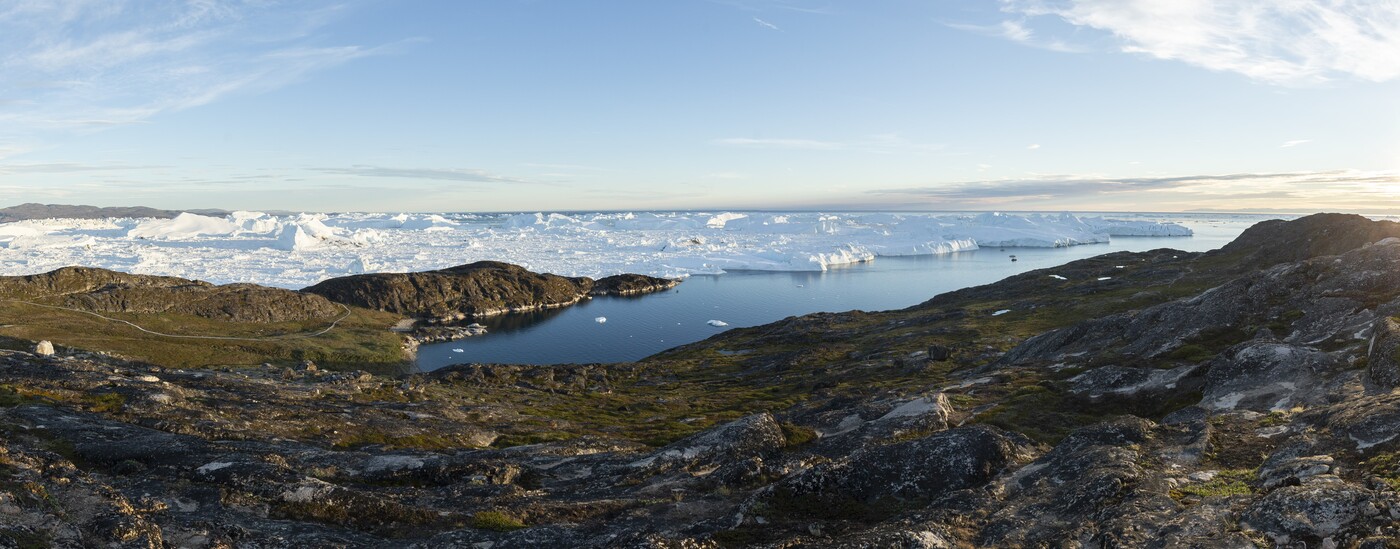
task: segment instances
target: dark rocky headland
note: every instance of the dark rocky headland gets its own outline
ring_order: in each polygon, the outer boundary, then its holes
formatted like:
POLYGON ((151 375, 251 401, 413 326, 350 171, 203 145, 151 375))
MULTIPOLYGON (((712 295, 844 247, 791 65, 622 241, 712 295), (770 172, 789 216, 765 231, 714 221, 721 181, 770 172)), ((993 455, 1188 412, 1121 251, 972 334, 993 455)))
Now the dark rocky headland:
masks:
MULTIPOLYGON (((904 311, 815 314, 728 332, 633 363, 553 366, 461 365, 424 374, 375 376, 351 359, 290 367, 302 358, 360 357, 347 341, 310 338, 279 342, 267 366, 193 368, 176 361, 129 360, 99 353, 121 341, 116 333, 82 338, 75 325, 52 357, 32 354, 37 328, 14 328, 44 308, 19 308, 5 316, 8 351, 0 351, 0 547, 922 547, 1330 547, 1380 549, 1400 544, 1400 224, 1322 213, 1294 221, 1261 223, 1221 250, 1201 254, 1169 250, 1109 254, 942 295, 904 311)), ((314 292, 350 306, 348 334, 379 333, 401 315, 465 310, 363 290, 361 302, 314 292)), ((56 303, 105 310, 123 301, 155 308, 143 292, 103 295, 99 287, 56 303)), ((215 318, 213 305, 131 319, 203 319, 249 332, 264 328, 215 318)), ((237 290, 180 289, 211 304, 238 303, 237 290)), ((550 278, 539 283, 565 297, 589 292, 550 278)), ((325 322, 315 296, 303 295, 298 310, 325 322)), ((122 335, 150 345, 174 345, 152 336, 122 335)), ((288 318, 283 329, 310 328, 288 318)), ((41 327, 61 329, 56 316, 41 327)))
POLYGON ((406 273, 378 273, 354 275, 330 279, 306 288, 305 292, 323 296, 334 301, 360 307, 438 321, 449 321, 568 306, 593 295, 638 295, 674 288, 680 281, 633 274, 616 275, 597 280, 586 277, 566 277, 545 273, 535 273, 516 265, 492 261, 479 262, 433 271, 406 273))

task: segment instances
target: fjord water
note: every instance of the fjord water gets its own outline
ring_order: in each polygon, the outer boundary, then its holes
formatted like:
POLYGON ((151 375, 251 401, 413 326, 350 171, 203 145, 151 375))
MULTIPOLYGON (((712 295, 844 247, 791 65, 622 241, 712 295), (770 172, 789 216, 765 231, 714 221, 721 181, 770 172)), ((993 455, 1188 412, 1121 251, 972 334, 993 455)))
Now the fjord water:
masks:
POLYGON ((732 271, 724 275, 690 277, 673 290, 644 296, 595 298, 564 309, 500 316, 478 321, 489 329, 487 335, 419 347, 417 363, 422 371, 460 363, 558 364, 630 361, 712 336, 730 328, 762 325, 790 316, 824 311, 887 310, 913 306, 943 292, 994 282, 1009 276, 1116 251, 1144 251, 1162 247, 1197 252, 1220 248, 1253 224, 1273 216, 1180 214, 1165 216, 1118 216, 1180 223, 1195 231, 1191 237, 1114 237, 1111 243, 1055 248, 990 248, 935 256, 881 257, 871 262, 840 267, 821 272, 780 272, 732 271), (729 324, 721 327, 709 325, 711 319, 729 324))

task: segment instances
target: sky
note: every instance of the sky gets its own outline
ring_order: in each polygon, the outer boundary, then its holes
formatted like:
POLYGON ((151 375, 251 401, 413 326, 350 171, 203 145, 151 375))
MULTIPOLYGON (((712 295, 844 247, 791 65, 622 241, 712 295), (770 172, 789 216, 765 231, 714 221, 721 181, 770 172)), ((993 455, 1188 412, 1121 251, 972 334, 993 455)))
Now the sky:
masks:
POLYGON ((1400 0, 515 0, 0 0, 0 207, 26 202, 190 208, 327 211, 493 211, 695 209, 1199 211, 1346 211, 1400 215, 1400 0))

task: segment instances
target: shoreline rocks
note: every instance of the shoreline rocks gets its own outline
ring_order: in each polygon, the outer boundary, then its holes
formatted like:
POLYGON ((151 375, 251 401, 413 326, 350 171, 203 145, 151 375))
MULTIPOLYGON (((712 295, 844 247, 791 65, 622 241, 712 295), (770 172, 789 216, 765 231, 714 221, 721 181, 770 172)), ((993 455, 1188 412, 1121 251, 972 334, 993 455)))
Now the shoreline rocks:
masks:
POLYGON ((341 303, 445 323, 498 315, 568 307, 592 296, 635 296, 674 288, 681 281, 634 274, 616 275, 597 280, 585 277, 566 277, 545 273, 535 273, 515 265, 490 260, 440 270, 410 273, 381 273, 357 275, 329 279, 302 290, 341 303))

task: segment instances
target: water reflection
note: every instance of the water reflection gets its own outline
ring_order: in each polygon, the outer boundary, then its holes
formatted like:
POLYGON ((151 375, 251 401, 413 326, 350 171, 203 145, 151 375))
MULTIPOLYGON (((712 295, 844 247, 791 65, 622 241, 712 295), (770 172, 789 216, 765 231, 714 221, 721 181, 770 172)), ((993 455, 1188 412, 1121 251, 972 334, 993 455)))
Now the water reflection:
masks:
POLYGON ((1185 222, 1198 232, 1194 237, 1160 238, 1115 238, 1112 243, 1064 248, 1029 248, 986 249, 935 256, 881 257, 873 261, 820 272, 788 272, 734 271, 720 276, 694 276, 672 290, 656 294, 626 297, 599 297, 568 308, 501 316, 479 321, 491 331, 487 335, 449 343, 422 346, 419 351, 419 368, 430 369, 465 362, 534 364, 633 361, 670 348, 710 337, 727 329, 707 324, 711 319, 727 323, 729 328, 764 324, 790 316, 822 311, 899 309, 921 303, 940 293, 992 282, 1016 274, 1115 251, 1143 251, 1163 247, 1199 251, 1218 248, 1255 221, 1212 218, 1185 222), (593 320, 600 316, 608 318, 603 325, 593 320))
POLYGON ((564 312, 564 308, 540 310, 475 319, 473 321, 486 327, 489 334, 519 330, 558 316, 564 312))

